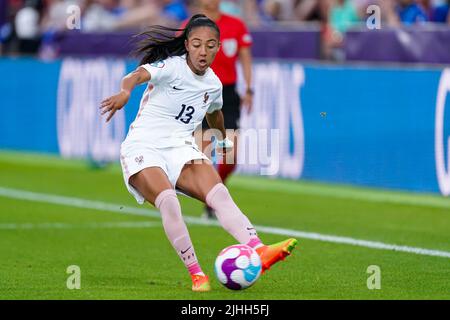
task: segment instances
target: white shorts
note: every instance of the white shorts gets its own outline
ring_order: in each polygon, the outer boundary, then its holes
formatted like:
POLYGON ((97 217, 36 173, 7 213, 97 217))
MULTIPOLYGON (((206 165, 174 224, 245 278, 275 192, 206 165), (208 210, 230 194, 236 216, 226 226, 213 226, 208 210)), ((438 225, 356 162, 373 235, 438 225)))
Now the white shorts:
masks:
POLYGON ((209 160, 198 148, 196 144, 165 148, 158 148, 141 144, 133 143, 135 144, 122 144, 120 154, 120 158, 125 184, 128 190, 135 198, 139 204, 143 204, 145 200, 141 193, 132 186, 129 182, 129 178, 133 175, 146 168, 151 167, 159 167, 165 172, 174 189, 176 188, 176 184, 182 169, 187 162, 200 159, 209 160))

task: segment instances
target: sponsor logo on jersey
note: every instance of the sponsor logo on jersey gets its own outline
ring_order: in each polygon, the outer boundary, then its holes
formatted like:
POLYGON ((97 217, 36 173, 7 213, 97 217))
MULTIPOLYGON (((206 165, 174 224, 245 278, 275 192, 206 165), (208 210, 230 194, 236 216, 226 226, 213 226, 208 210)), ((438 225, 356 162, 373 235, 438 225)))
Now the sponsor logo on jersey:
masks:
POLYGON ((203 100, 204 104, 206 104, 209 99, 209 96, 207 92, 206 92, 204 96, 204 102, 203 100))

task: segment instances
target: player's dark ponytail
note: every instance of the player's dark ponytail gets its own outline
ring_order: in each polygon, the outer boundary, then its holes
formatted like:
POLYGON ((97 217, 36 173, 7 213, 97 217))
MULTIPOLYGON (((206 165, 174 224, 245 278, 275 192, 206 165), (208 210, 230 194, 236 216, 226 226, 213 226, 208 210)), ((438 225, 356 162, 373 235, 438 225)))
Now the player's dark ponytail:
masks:
POLYGON ((193 28, 206 26, 212 28, 217 31, 219 39, 220 37, 220 32, 215 22, 211 20, 203 14, 197 14, 192 16, 184 29, 178 29, 166 27, 158 25, 152 26, 147 30, 135 36, 136 37, 145 37, 144 39, 139 41, 135 54, 141 56, 142 56, 139 65, 156 62, 156 61, 163 60, 171 56, 180 56, 187 53, 185 46, 185 42, 193 28))

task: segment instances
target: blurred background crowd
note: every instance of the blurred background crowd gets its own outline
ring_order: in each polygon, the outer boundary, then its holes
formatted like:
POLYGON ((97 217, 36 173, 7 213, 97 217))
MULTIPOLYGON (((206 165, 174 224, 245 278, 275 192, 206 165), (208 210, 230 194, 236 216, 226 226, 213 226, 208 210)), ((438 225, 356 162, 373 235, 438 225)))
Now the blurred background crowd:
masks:
MULTIPOLYGON (((178 27, 180 23, 198 10, 196 0, 0 0, 0 51, 3 55, 20 54, 35 54, 44 40, 58 32, 69 31, 68 18, 72 16, 72 26, 80 32, 90 33, 95 32, 139 31, 152 24, 161 24, 178 27)), ((310 25, 320 26, 323 43, 331 47, 340 45, 347 29, 366 25, 366 21, 370 14, 366 9, 371 5, 376 5, 380 8, 382 28, 421 25, 450 28, 449 0, 233 0, 223 0, 220 6, 223 12, 240 17, 245 21, 250 29, 259 28, 300 28, 310 25)))

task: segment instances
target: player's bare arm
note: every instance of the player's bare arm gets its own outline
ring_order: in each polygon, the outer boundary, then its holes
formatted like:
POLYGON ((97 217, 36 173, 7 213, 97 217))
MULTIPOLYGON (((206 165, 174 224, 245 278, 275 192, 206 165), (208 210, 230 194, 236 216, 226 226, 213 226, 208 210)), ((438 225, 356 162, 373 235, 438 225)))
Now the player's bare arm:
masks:
POLYGON ((120 92, 103 100, 100 107, 102 115, 109 112, 106 122, 108 122, 112 118, 116 111, 121 109, 125 106, 128 101, 132 91, 135 87, 137 85, 150 81, 151 77, 148 71, 141 67, 140 67, 135 70, 124 77, 121 82, 121 88, 120 92))
POLYGON ((220 130, 222 137, 216 137, 220 139, 218 140, 223 140, 226 136, 226 132, 224 124, 224 118, 223 114, 221 110, 217 110, 211 113, 207 113, 206 116, 207 121, 210 128, 220 130))
POLYGON ((250 114, 253 104, 253 91, 251 87, 252 77, 252 60, 251 49, 248 47, 244 47, 239 50, 239 59, 241 63, 243 71, 244 81, 245 79, 246 89, 244 95, 242 98, 242 104, 247 110, 250 114))
POLYGON ((218 141, 217 148, 218 148, 220 152, 225 153, 229 152, 234 147, 233 142, 226 137, 226 130, 224 124, 224 118, 223 114, 221 110, 217 110, 209 114, 206 114, 206 119, 210 128, 215 129, 220 131, 221 135, 220 137, 217 137, 218 141))

